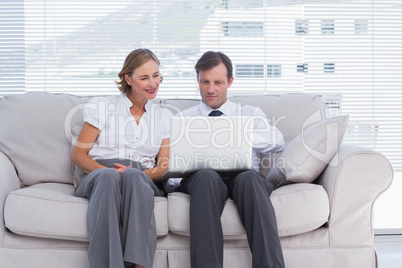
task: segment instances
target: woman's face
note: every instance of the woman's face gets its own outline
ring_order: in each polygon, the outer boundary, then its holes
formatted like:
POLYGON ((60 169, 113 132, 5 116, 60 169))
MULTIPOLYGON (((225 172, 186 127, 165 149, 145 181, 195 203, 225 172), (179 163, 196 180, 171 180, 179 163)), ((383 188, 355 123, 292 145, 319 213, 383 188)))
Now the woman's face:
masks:
POLYGON ((161 83, 161 77, 159 71, 159 67, 158 63, 153 60, 149 60, 139 67, 135 69, 131 77, 126 74, 125 77, 126 81, 131 87, 131 93, 137 98, 142 98, 151 99, 155 98, 159 88, 159 84, 161 83))

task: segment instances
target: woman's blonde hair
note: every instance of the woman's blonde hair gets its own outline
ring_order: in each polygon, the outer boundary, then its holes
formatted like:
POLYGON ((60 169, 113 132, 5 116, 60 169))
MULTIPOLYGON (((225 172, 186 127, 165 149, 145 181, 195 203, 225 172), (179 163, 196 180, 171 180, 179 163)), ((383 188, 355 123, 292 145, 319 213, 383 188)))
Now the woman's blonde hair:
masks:
POLYGON ((118 75, 120 79, 120 81, 116 81, 119 90, 124 93, 131 91, 131 86, 127 84, 127 83, 124 76, 126 74, 131 77, 134 71, 145 63, 150 60, 154 60, 159 66, 160 62, 159 60, 153 52, 148 49, 146 49, 140 48, 142 49, 138 49, 134 50, 128 54, 123 65, 122 69, 119 73, 118 75))

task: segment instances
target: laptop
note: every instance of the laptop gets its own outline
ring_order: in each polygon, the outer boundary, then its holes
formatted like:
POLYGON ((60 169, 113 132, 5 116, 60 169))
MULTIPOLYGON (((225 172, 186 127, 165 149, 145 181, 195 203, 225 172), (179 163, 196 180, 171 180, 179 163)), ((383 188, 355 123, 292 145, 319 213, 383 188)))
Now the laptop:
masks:
POLYGON ((222 177, 231 177, 243 171, 251 169, 252 153, 253 117, 249 116, 218 116, 214 117, 197 116, 193 117, 172 117, 171 122, 170 149, 169 156, 169 170, 162 176, 165 178, 184 178, 202 169, 209 169, 214 170, 219 173, 222 177))

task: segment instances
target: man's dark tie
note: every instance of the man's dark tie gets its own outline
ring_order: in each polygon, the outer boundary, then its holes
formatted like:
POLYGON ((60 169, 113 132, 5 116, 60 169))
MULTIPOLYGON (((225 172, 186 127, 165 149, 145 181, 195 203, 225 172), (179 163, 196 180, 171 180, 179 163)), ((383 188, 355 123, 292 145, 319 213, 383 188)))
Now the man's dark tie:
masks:
POLYGON ((210 112, 208 116, 221 116, 223 113, 219 110, 212 110, 214 111, 210 112))

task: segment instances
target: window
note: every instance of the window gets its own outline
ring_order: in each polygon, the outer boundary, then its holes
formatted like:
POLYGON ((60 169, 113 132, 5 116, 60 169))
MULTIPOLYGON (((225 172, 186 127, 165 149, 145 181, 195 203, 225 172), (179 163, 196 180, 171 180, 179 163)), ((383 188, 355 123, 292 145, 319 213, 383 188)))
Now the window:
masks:
POLYGON ((307 63, 303 63, 301 64, 297 64, 297 72, 307 73, 308 71, 308 65, 307 63))
POLYGON ((234 70, 235 68, 235 75, 237 78, 248 77, 259 78, 263 78, 264 76, 264 66, 262 65, 253 65, 241 64, 237 64, 239 65, 235 65, 234 70))
POLYGON ((335 28, 334 27, 334 20, 330 20, 326 19, 321 21, 321 33, 324 35, 333 35, 334 33, 335 28))
POLYGON ((308 34, 308 20, 296 20, 295 23, 295 34, 299 36, 308 34))
POLYGON ((324 71, 324 73, 334 73, 335 71, 335 63, 324 63, 323 67, 324 71))
POLYGON ((223 30, 224 34, 224 36, 231 37, 263 37, 263 22, 241 22, 231 21, 227 21, 222 23, 223 30))
POLYGON ((264 0, 220 0, 222 1, 222 5, 227 9, 244 8, 250 8, 263 7, 263 4, 264 0))
POLYGON ((2 94, 19 93, 25 92, 25 33, 24 10, 24 1, 16 0, 11 3, 0 4, 0 82, 0 97, 2 94), (12 11, 12 14, 8 11, 12 11))
POLYGON ((282 76, 282 66, 279 64, 271 64, 267 65, 267 77, 270 78, 278 78, 282 76))
POLYGON ((358 35, 363 35, 368 34, 368 20, 366 19, 359 19, 355 20, 355 34, 358 35))

